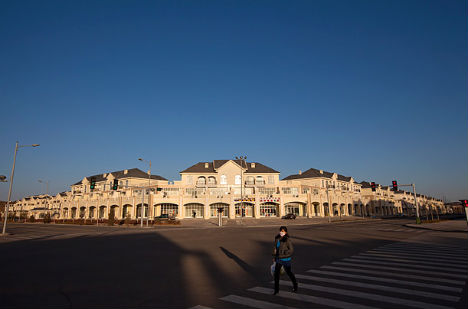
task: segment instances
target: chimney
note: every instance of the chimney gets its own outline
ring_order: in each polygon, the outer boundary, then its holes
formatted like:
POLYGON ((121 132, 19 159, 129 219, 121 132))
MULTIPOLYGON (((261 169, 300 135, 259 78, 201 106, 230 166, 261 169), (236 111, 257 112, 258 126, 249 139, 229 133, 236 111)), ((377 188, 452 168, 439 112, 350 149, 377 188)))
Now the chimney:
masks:
POLYGON ((253 162, 251 162, 251 168, 255 168, 255 163, 253 162))
POLYGON ((206 162, 205 165, 206 170, 209 166, 209 163, 206 162))
POLYGON ((323 174, 323 170, 318 171, 321 173, 319 174, 323 174))
POLYGON ((126 170, 128 169, 124 170, 124 175, 128 174, 128 170, 126 170))
POLYGON ((299 175, 302 175, 302 172, 303 171, 299 170, 299 175))

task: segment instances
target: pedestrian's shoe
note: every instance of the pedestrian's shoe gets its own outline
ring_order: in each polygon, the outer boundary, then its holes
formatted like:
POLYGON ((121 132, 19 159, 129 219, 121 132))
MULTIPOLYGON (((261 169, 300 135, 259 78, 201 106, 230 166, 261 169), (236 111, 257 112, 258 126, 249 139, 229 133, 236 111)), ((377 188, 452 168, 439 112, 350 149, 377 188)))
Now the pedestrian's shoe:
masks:
POLYGON ((296 284, 295 284, 292 290, 293 293, 297 293, 298 289, 298 285, 296 284))
POLYGON ((275 290, 273 294, 274 295, 276 295, 280 292, 276 290, 275 290))

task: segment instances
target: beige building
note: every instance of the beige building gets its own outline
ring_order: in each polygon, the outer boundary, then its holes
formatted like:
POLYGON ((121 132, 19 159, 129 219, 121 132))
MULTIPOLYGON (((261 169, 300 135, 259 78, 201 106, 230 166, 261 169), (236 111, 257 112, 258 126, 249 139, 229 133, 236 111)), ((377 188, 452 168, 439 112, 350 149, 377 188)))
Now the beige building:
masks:
MULTIPOLYGON (((222 215, 227 218, 246 217, 258 218, 279 217, 292 213, 304 217, 347 216, 385 216, 414 213, 414 197, 410 193, 403 191, 394 192, 388 187, 378 185, 374 192, 368 182, 358 183, 351 177, 312 168, 280 180, 280 172, 258 162, 248 162, 241 160, 216 160, 208 162, 199 162, 180 172, 181 180, 171 182, 161 176, 148 174, 136 168, 85 177, 71 186, 71 190, 54 196, 38 196, 25 198, 14 203, 14 211, 23 210, 40 218, 47 211, 55 218, 66 219, 107 219, 112 212, 117 219, 131 218, 136 219, 141 218, 142 204, 144 211, 144 217, 152 219, 162 214, 169 214, 181 219, 197 218, 210 219, 218 216, 218 209, 223 209, 222 215), (90 190, 91 183, 95 183, 95 188, 90 190), (118 184, 117 190, 113 190, 114 183, 118 184)), ((417 196, 422 213, 434 210, 444 213, 443 203, 439 200, 421 195, 417 196)))

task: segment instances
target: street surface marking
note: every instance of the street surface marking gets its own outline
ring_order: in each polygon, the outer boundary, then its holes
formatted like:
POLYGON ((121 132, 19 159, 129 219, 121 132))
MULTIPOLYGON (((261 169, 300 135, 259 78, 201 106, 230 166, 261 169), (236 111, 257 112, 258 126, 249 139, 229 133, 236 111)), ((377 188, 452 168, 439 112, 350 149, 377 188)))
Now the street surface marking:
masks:
MULTIPOLYGON (((332 262, 331 264, 350 266, 354 266, 366 268, 370 268, 382 270, 388 270, 401 271, 422 274, 440 276, 451 277, 465 279, 468 277, 466 275, 448 274, 447 273, 431 271, 427 271, 412 269, 407 269, 395 267, 391 267, 372 265, 354 263, 344 262, 332 262)), ((359 261, 357 262, 361 262, 363 261, 359 261)))
POLYGON ((449 249, 437 247, 422 246, 414 245, 386 245, 388 246, 383 246, 380 248, 391 249, 407 250, 414 251, 419 251, 417 252, 426 251, 435 253, 452 254, 466 254, 466 252, 462 249, 464 248, 457 248, 449 249))
POLYGON ((421 254, 438 255, 448 257, 457 257, 462 258, 466 256, 466 253, 461 252, 447 251, 436 250, 420 249, 399 248, 395 247, 386 247, 384 248, 379 248, 380 250, 396 252, 404 252, 416 254, 421 254))
POLYGON ((211 307, 201 306, 202 305, 198 305, 190 308, 188 309, 212 309, 211 307))
POLYGON ((345 285, 370 289, 385 291, 389 291, 398 293, 402 294, 417 295, 424 297, 426 297, 445 300, 455 302, 459 301, 459 297, 442 294, 423 291, 413 290, 402 288, 373 284, 363 283, 352 281, 311 276, 301 275, 297 275, 295 277, 309 280, 322 282, 335 283, 341 285, 345 285))
MULTIPOLYGON (((450 308, 450 307, 433 304, 405 299, 363 292, 357 292, 359 291, 341 289, 308 284, 301 283, 298 288, 336 294, 372 300, 380 302, 385 302, 399 305, 403 306, 407 306, 425 309, 446 309, 450 308)), ((283 280, 280 280, 280 284, 285 285, 291 285, 291 282, 283 280)))
POLYGON ((388 261, 402 262, 406 264, 415 264, 419 265, 422 264, 432 266, 432 265, 439 266, 445 266, 444 269, 448 267, 447 266, 451 269, 453 268, 457 268, 466 269, 466 263, 461 264, 457 263, 452 263, 451 261, 450 265, 447 265, 447 262, 435 262, 424 260, 425 259, 419 260, 412 260, 405 258, 395 258, 376 255, 369 255, 361 253, 362 254, 352 256, 351 258, 356 258, 369 260, 388 261))
POLYGON ((395 249, 386 248, 381 248, 372 250, 373 251, 389 253, 397 253, 410 255, 419 256, 428 256, 428 255, 441 258, 452 259, 461 259, 466 260, 466 255, 456 254, 456 255, 437 252, 425 252, 418 250, 395 249))
MULTIPOLYGON (((444 263, 444 265, 447 265, 447 258, 443 259, 439 258, 433 258, 432 253, 431 255, 415 257, 416 256, 411 256, 403 255, 396 253, 392 253, 376 252, 366 251, 365 253, 361 253, 358 255, 367 256, 377 257, 390 258, 396 258, 401 259, 418 261, 425 262, 444 263)), ((460 264, 466 264, 466 262, 462 260, 458 260, 450 259, 451 262, 454 262, 460 264)))
POLYGON ((468 260, 465 258, 450 258, 450 259, 446 257, 445 258, 437 256, 432 255, 418 255, 401 253, 391 252, 385 252, 373 250, 370 250, 365 253, 360 254, 363 255, 384 256, 394 257, 405 258, 415 260, 434 261, 434 262, 438 261, 447 263, 448 260, 455 262, 465 262, 468 260))
POLYGON ((401 247, 418 248, 425 249, 423 248, 430 249, 453 250, 463 251, 461 248, 456 246, 440 245, 425 244, 410 242, 402 242, 398 243, 393 243, 382 246, 383 247, 401 247))
MULTIPOLYGON (((330 299, 308 295, 281 291, 276 295, 278 296, 312 303, 333 307, 347 309, 351 308, 362 309, 376 309, 373 307, 352 303, 330 299)), ((272 294, 274 289, 259 287, 255 287, 248 290, 251 291, 256 292, 264 294, 272 294)))
MULTIPOLYGON (((378 281, 392 283, 404 285, 415 286, 426 288, 437 289, 446 291, 457 292, 461 292, 463 288, 456 288, 452 287, 433 284, 423 283, 411 281, 400 280, 387 278, 359 275, 350 274, 327 271, 315 270, 308 270, 307 272, 325 275, 329 275, 343 277, 361 279, 374 281, 378 281)), ((296 277, 301 278, 308 279, 307 276, 300 275, 296 275, 296 277)), ((342 268, 343 271, 348 269, 342 268)))
POLYGON ((418 265, 405 265, 400 263, 394 262, 384 262, 377 259, 374 260, 361 258, 354 257, 352 258, 345 258, 341 260, 346 261, 353 262, 366 263, 380 265, 400 266, 407 267, 432 270, 432 269, 436 270, 440 270, 454 272, 461 271, 464 269, 454 270, 449 268, 439 267, 428 266, 418 265))
MULTIPOLYGON (((238 296, 236 295, 228 295, 228 296, 220 298, 221 300, 234 303, 243 305, 255 308, 268 309, 294 309, 294 307, 290 307, 282 305, 264 301, 262 301, 250 298, 238 296)), ((271 295, 273 292, 273 290, 271 290, 271 295)))

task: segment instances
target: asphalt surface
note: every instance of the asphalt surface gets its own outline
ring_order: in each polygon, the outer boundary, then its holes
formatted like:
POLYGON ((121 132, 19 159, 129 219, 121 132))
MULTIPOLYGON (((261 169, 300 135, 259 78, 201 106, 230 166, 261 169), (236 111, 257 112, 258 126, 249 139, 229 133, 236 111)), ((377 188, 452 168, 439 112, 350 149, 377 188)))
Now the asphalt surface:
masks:
POLYGON ((181 227, 162 226, 155 229, 150 229, 34 224, 10 224, 8 230, 11 235, 0 237, 0 307, 5 308, 97 308, 135 308, 139 307, 160 308, 366 308, 467 308, 467 264, 468 242, 466 233, 446 232, 410 228, 404 225, 414 221, 404 219, 289 225, 289 232, 296 249, 293 259, 293 271, 298 277, 300 291, 296 294, 290 293, 289 279, 286 275, 282 278, 280 295, 272 296, 271 253, 274 237, 279 227, 274 225, 210 227, 185 226, 181 227))

